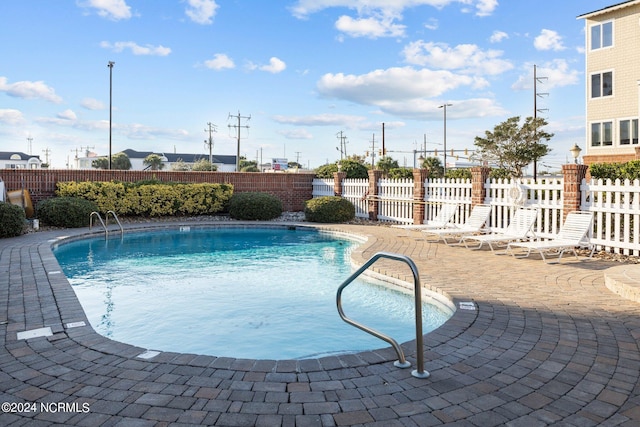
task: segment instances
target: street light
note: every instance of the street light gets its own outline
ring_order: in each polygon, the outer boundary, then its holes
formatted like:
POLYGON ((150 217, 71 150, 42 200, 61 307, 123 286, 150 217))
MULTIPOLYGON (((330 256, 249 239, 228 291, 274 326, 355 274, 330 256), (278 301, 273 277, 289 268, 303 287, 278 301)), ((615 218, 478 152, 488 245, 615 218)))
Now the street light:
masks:
POLYGON ((578 158, 582 149, 576 144, 569 150, 574 158, 574 163, 577 164, 578 162, 578 158))
POLYGON ((108 65, 110 70, 109 75, 110 73, 110 85, 109 104, 110 102, 109 109, 109 148, 108 169, 111 170, 112 168, 112 70, 115 62, 109 60, 108 65))
POLYGON ((437 108, 443 108, 444 116, 444 128, 443 149, 444 156, 443 169, 443 176, 446 175, 447 153, 446 136, 447 138, 447 108, 448 106, 452 106, 452 104, 445 103, 437 108))

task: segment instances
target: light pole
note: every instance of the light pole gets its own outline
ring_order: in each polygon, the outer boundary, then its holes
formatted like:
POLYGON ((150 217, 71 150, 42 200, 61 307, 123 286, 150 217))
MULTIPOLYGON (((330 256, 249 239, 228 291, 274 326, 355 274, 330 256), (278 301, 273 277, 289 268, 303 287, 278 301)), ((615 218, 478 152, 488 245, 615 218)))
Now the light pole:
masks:
POLYGON ((577 164, 578 164, 578 158, 582 150, 581 149, 576 143, 569 151, 571 152, 573 157, 574 157, 574 163, 577 164))
POLYGON ((444 116, 444 128, 443 149, 444 154, 443 171, 443 175, 446 175, 447 155, 447 147, 446 143, 447 133, 447 108, 448 106, 452 106, 452 104, 445 103, 437 108, 443 108, 444 116))
POLYGON ((109 60, 108 65, 110 70, 109 74, 110 74, 109 107, 109 148, 108 169, 111 170, 112 168, 112 72, 115 62, 109 60))

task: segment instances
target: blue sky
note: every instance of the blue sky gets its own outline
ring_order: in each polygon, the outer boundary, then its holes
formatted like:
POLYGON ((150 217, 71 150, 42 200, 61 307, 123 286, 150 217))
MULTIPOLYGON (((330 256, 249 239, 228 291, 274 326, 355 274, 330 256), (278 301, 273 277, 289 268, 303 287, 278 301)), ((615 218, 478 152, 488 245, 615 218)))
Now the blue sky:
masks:
POLYGON ((576 16, 614 4, 615 0, 539 0, 535 2, 508 0, 292 0, 280 1, 240 0, 69 0, 64 1, 4 0, 0 1, 0 151, 20 151, 48 158, 53 167, 63 168, 76 153, 89 147, 102 156, 109 153, 109 61, 114 61, 112 147, 113 153, 129 148, 140 151, 208 153, 206 123, 216 124, 213 154, 236 155, 236 120, 229 115, 244 115, 240 152, 251 159, 287 158, 313 168, 339 159, 340 131, 346 138, 346 154, 364 155, 374 143, 378 151, 385 122, 385 148, 402 165, 413 166, 413 150, 421 148, 426 136, 426 150, 442 149, 444 134, 443 104, 447 103, 447 150, 474 149, 473 139, 511 116, 532 117, 534 109, 533 70, 536 64, 539 78, 537 104, 555 136, 549 144, 554 151, 541 162, 556 169, 571 158, 568 149, 576 143, 584 148, 584 22, 576 16))

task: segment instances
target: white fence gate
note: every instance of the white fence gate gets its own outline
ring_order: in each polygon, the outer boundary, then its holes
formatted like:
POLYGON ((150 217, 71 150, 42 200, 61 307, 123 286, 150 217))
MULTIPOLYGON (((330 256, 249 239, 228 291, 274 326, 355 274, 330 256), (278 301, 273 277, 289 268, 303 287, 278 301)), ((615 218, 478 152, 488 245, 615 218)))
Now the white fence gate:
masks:
POLYGON ((409 223, 413 222, 413 188, 414 184, 413 179, 380 179, 378 182, 378 219, 384 221, 391 221, 405 223, 409 223))
POLYGON ((368 179, 346 179, 342 181, 342 197, 350 201, 355 207, 355 213, 357 218, 369 218, 368 209, 368 203, 366 198, 369 186, 369 182, 368 179))

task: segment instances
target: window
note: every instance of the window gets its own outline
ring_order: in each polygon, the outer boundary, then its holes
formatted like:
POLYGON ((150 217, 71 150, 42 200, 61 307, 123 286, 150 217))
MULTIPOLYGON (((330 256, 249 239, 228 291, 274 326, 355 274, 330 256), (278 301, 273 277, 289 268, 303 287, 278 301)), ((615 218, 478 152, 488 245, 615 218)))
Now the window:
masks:
POLYGON ((605 146, 609 146, 613 145, 612 134, 612 128, 613 130, 612 122, 604 122, 600 123, 592 123, 591 128, 591 146, 594 147, 605 146))
POLYGON ((620 120, 620 128, 619 132, 620 138, 620 145, 627 145, 631 144, 638 145, 638 119, 630 119, 628 120, 620 120))
POLYGON ((591 74, 591 98, 596 98, 608 96, 613 96, 613 87, 612 89, 613 81, 612 72, 603 72, 605 73, 591 74))
POLYGON ((591 50, 594 50, 602 48, 609 47, 613 45, 613 21, 609 21, 604 23, 591 26, 591 50))

